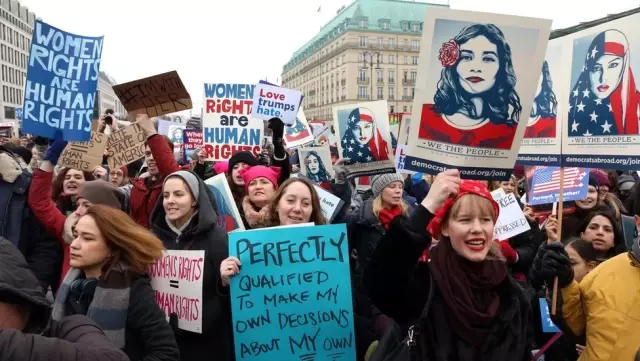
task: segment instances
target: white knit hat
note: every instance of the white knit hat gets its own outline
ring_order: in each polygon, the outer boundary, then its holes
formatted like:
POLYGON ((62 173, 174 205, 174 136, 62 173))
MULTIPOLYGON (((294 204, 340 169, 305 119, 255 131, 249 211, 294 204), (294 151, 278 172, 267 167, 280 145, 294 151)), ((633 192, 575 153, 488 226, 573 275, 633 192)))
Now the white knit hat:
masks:
POLYGON ((400 182, 404 184, 404 180, 402 175, 398 173, 387 173, 385 174, 377 175, 372 177, 371 182, 371 187, 374 197, 378 197, 383 190, 389 185, 394 182, 400 182))

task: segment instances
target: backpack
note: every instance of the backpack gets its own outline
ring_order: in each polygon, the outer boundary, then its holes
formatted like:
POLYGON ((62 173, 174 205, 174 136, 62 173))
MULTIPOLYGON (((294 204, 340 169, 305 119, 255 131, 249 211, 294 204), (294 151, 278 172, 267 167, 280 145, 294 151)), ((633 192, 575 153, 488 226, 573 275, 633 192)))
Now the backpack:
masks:
POLYGON ((400 326, 395 321, 379 342, 369 361, 415 361, 420 360, 420 345, 417 337, 420 333, 419 321, 427 317, 431 306, 434 292, 432 276, 429 274, 429 293, 428 298, 419 318, 409 327, 405 333, 400 326))

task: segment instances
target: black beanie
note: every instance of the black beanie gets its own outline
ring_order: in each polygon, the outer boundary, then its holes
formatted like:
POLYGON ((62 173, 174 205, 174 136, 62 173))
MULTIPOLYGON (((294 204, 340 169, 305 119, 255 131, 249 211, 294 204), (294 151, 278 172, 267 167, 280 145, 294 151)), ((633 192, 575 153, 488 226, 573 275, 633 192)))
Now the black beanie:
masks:
POLYGON ((250 166, 254 166, 258 165, 258 160, 254 157, 252 153, 248 151, 245 151, 234 154, 230 159, 229 162, 228 172, 230 175, 236 163, 245 163, 250 166))
POLYGON ((589 174, 589 184, 590 186, 594 186, 597 190, 599 189, 600 185, 597 179, 593 174, 589 174))

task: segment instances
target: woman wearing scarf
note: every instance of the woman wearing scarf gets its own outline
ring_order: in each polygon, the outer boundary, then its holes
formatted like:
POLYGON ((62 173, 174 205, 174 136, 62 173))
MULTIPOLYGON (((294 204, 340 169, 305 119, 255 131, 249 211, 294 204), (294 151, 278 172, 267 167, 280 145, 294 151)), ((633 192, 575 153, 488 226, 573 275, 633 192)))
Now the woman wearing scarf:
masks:
POLYGON ((241 204, 244 215, 246 221, 245 228, 251 229, 267 227, 268 205, 278 188, 278 181, 280 174, 280 168, 276 167, 258 166, 244 168, 240 171, 240 175, 243 179, 246 195, 243 199, 241 204))
POLYGON ((411 217, 396 217, 378 246, 365 273, 364 282, 373 303, 402 326, 416 325, 420 332, 414 334, 420 359, 424 361, 465 361, 480 360, 503 361, 522 361, 531 359, 530 346, 532 340, 530 299, 508 274, 507 266, 493 237, 495 222, 499 214, 499 207, 483 184, 473 181, 461 180, 457 169, 441 172, 436 178, 428 195, 411 217), (434 237, 440 241, 430 252, 431 261, 427 263, 418 261, 434 237), (432 301, 427 318, 421 318, 430 293, 432 301), (427 223, 431 232, 424 229, 427 223))
POLYGON ((76 223, 73 231, 74 238, 70 245, 70 265, 55 301, 51 316, 53 321, 60 322, 64 317, 79 314, 89 317, 101 327, 112 342, 126 353, 132 361, 172 361, 180 358, 174 335, 166 319, 165 314, 158 305, 146 271, 161 256, 164 248, 160 240, 147 230, 136 224, 126 213, 105 205, 92 205, 76 223))

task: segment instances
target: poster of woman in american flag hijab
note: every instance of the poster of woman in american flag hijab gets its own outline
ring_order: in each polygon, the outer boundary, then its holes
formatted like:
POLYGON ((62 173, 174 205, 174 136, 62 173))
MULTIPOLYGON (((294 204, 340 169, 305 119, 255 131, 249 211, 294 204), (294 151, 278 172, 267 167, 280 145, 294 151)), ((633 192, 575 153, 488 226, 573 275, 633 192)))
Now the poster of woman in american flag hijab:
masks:
POLYGON ((562 166, 580 166, 592 168, 611 168, 621 170, 636 170, 640 164, 640 153, 637 145, 640 141, 640 98, 634 72, 640 70, 640 38, 637 33, 637 25, 640 20, 640 14, 635 13, 567 36, 567 48, 572 50, 569 92, 564 96, 568 105, 567 117, 564 122, 562 153, 562 166))
POLYGON ((354 104, 334 108, 334 117, 337 121, 339 140, 338 144, 340 152, 343 158, 351 159, 351 165, 347 166, 350 178, 366 175, 373 175, 395 171, 387 106, 386 100, 354 104))

